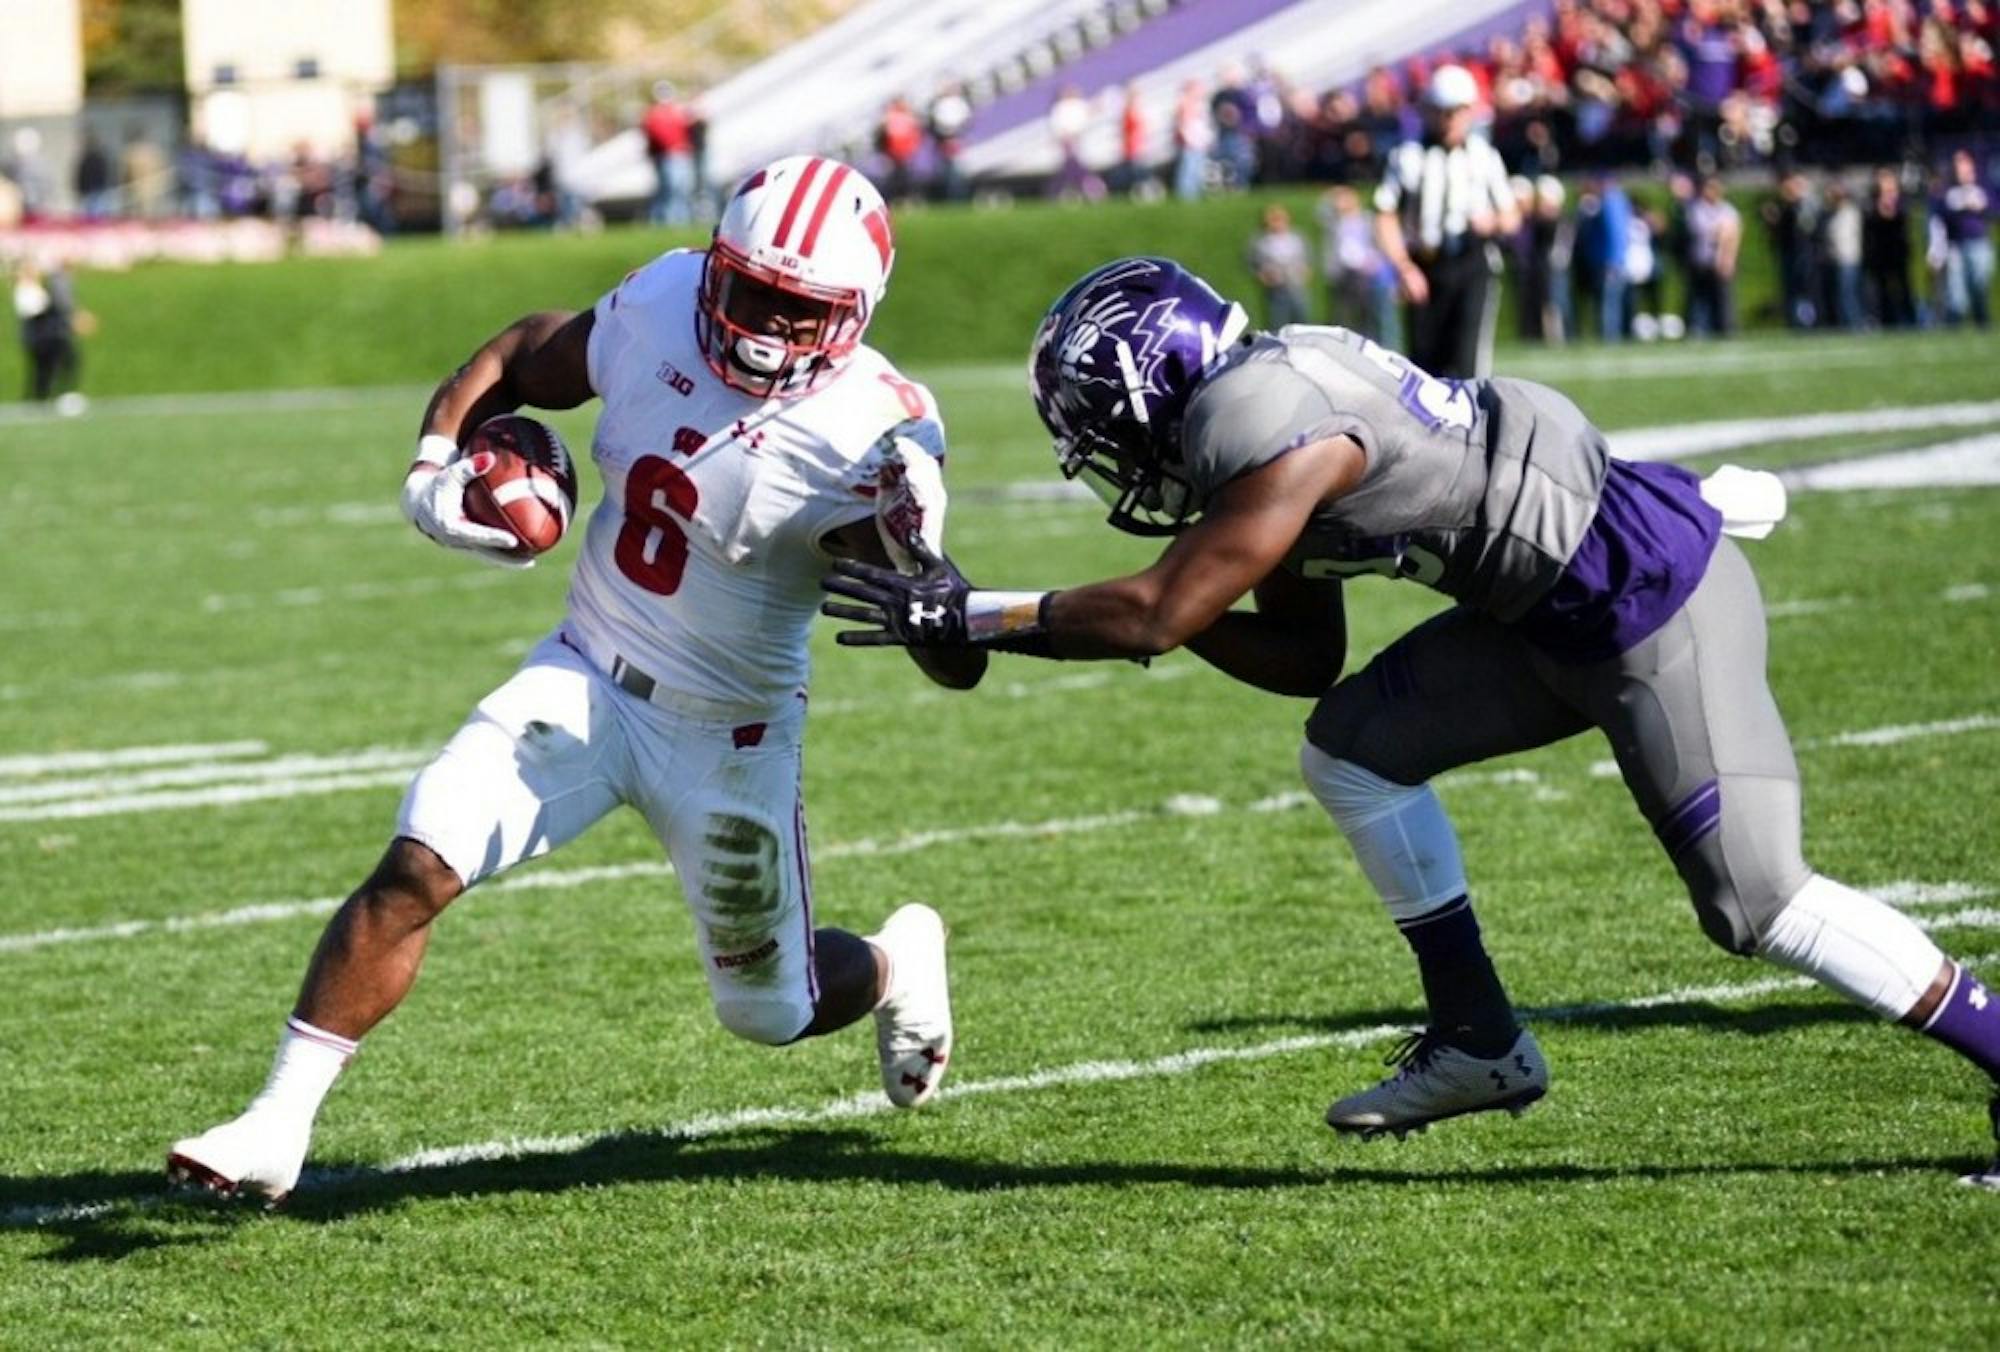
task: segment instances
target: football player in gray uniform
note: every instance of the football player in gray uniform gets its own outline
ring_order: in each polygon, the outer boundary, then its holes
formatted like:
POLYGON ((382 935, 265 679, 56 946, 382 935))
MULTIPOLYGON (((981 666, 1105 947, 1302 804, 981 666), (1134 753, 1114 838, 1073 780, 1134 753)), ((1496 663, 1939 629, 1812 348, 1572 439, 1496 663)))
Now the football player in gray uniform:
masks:
MULTIPOLYGON (((1031 388, 1066 475, 1099 490, 1117 527, 1170 540, 1155 564, 1133 575, 1047 593, 980 590, 939 559, 916 575, 839 562, 825 612, 866 625, 839 635, 844 644, 982 645, 1058 658, 1142 658, 1185 646, 1232 677, 1278 693, 1316 698, 1300 756, 1303 773, 1413 949, 1429 1009, 1429 1027, 1401 1050, 1393 1076, 1332 1104, 1326 1120, 1343 1134, 1404 1133, 1462 1113, 1524 1108, 1545 1093, 1549 1071, 1531 1032, 1520 1026, 1480 940, 1454 831, 1429 781, 1442 771, 1600 728, 1609 739, 1625 782, 1687 887, 1704 931, 1724 949, 1785 965, 1956 1050, 1994 1080, 1993 1127, 2000 1136, 2000 1000, 1897 909, 1812 870, 1803 856, 1799 772, 1765 673, 1766 623, 1759 590, 1734 533, 1763 534, 1783 512, 1781 489, 1768 475, 1702 480, 1680 467, 1613 460, 1599 431, 1558 391, 1513 379, 1444 381, 1346 329, 1303 327, 1255 334, 1240 309, 1170 260, 1130 257, 1091 271, 1058 300, 1039 328, 1031 357, 1031 388), (1342 581, 1369 573, 1418 581, 1456 601, 1347 676, 1342 581)), ((2000 1188, 2000 1164, 1975 1178, 2000 1188)))

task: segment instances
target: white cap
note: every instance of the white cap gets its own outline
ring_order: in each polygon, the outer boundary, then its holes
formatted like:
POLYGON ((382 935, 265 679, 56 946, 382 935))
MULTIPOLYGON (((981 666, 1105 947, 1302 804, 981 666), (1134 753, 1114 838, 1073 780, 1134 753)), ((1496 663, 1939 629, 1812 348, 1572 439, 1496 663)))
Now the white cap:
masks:
POLYGON ((1428 103, 1436 109, 1448 111, 1472 106, 1478 99, 1478 85, 1472 73, 1464 67, 1456 64, 1449 64, 1438 67, 1432 74, 1426 94, 1428 103))

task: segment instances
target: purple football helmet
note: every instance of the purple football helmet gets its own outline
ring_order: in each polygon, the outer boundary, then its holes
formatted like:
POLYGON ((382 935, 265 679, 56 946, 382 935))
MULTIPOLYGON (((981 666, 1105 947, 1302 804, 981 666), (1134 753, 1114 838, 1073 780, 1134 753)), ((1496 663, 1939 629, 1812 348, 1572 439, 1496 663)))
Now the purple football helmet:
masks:
POLYGON ((1110 524, 1139 535, 1173 535, 1202 510, 1180 472, 1179 426, 1191 394, 1213 365, 1248 334, 1249 320, 1241 306, 1223 299, 1206 282, 1172 261, 1156 257, 1128 257, 1101 266, 1074 283, 1050 309, 1037 331, 1029 362, 1030 389, 1038 413, 1052 435, 1063 476, 1082 480, 1111 507, 1110 524))

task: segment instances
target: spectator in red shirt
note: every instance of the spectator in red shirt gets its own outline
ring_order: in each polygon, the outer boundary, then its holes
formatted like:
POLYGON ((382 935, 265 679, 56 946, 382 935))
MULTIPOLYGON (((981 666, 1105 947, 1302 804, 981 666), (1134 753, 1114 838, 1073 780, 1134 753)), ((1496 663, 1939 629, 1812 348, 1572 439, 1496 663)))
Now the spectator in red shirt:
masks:
POLYGON ((1119 170, 1119 188, 1129 194, 1138 194, 1151 180, 1144 162, 1150 136, 1150 127, 1142 98, 1135 83, 1127 83, 1122 92, 1122 107, 1120 117, 1121 164, 1119 170))
POLYGON ((893 201, 907 200, 912 194, 914 184, 913 169, 924 140, 924 125, 906 99, 899 95, 891 99, 884 110, 877 134, 877 147, 888 163, 886 194, 893 201))
POLYGON ((677 99, 673 83, 663 80, 653 85, 653 102, 642 117, 641 126, 658 181, 647 215, 654 225, 683 225, 691 219, 694 184, 694 169, 687 108, 677 99))

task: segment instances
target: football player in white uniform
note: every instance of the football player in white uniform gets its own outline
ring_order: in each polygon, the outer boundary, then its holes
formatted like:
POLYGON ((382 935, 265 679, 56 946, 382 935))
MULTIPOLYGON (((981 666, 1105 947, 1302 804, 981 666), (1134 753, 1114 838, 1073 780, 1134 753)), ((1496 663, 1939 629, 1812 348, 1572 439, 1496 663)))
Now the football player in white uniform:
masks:
MULTIPOLYGON (((693 917, 716 1015, 731 1033, 772 1046, 836 1030, 874 1011, 884 1087, 892 1103, 915 1107, 936 1093, 953 1040, 941 918, 926 905, 902 906, 870 937, 815 926, 799 784, 808 632, 832 556, 901 564, 941 548, 943 433, 933 398, 860 341, 887 282, 894 253, 885 203, 864 177, 832 159, 791 156, 749 176, 728 203, 708 251, 673 250, 632 273, 588 312, 530 314, 489 341, 432 396, 403 500, 413 523, 438 543, 518 567, 509 534, 467 520, 462 501, 475 467, 459 446, 484 419, 523 405, 559 410, 602 399, 592 447, 606 490, 588 522, 563 621, 475 711, 408 789, 388 852, 322 934, 266 1085, 241 1116, 171 1147, 167 1169, 174 1180, 280 1200, 298 1180, 320 1103, 360 1041, 410 990, 436 916, 468 887, 560 846, 623 803, 643 813, 672 861, 693 917)), ((912 653, 935 681, 967 689, 984 675, 985 655, 912 653)))

